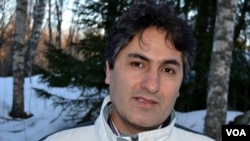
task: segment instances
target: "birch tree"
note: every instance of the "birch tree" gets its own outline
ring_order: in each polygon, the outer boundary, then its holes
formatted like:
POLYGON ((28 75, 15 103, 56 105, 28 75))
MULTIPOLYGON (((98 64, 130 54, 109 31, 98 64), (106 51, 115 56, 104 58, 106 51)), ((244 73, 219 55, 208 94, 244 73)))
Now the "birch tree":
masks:
POLYGON ((12 68, 13 76, 13 97, 12 108, 9 114, 13 117, 16 118, 25 118, 28 116, 26 112, 24 110, 24 68, 25 61, 24 63, 25 49, 26 44, 25 37, 26 25, 27 11, 27 7, 28 3, 27 0, 17 0, 16 7, 16 16, 15 31, 13 49, 13 64, 12 68))
POLYGON ((9 115, 15 118, 26 118, 30 116, 25 112, 24 105, 24 85, 25 71, 29 70, 28 71, 28 74, 31 75, 33 58, 34 58, 37 46, 39 39, 44 16, 45 12, 45 8, 47 0, 37 0, 35 6, 34 5, 33 20, 33 27, 28 41, 28 43, 26 38, 27 32, 27 13, 28 1, 26 0, 17 0, 16 11, 16 17, 15 32, 13 50, 13 67, 12 65, 13 71, 12 69, 13 75, 13 97, 12 108, 9 115), (27 62, 26 64, 24 63, 27 62))
POLYGON ((37 0, 34 7, 33 20, 34 20, 33 25, 32 31, 28 41, 27 48, 28 46, 27 53, 27 59, 25 60, 27 68, 26 66, 26 68, 28 72, 29 76, 31 76, 32 70, 32 66, 34 57, 36 53, 37 46, 39 41, 41 30, 45 13, 45 9, 47 1, 48 0, 37 0))
POLYGON ((217 0, 217 11, 215 27, 214 36, 213 48, 211 57, 211 61, 209 73, 208 87, 207 106, 207 111, 205 119, 205 132, 207 135, 212 137, 219 141, 221 137, 221 124, 225 124, 226 118, 227 107, 228 95, 229 82, 230 74, 230 68, 232 60, 233 41, 235 21, 236 17, 236 10, 237 0, 217 0))
POLYGON ((52 15, 51 17, 52 13, 52 7, 51 0, 48 0, 48 9, 49 7, 48 12, 48 23, 49 37, 49 43, 53 43, 52 32, 52 22, 51 24, 52 20, 51 19, 52 15))
POLYGON ((61 32, 62 19, 63 5, 63 1, 61 0, 57 0, 56 3, 56 14, 57 26, 56 41, 55 39, 56 43, 56 47, 59 48, 61 48, 61 44, 62 46, 61 42, 62 30, 61 32))

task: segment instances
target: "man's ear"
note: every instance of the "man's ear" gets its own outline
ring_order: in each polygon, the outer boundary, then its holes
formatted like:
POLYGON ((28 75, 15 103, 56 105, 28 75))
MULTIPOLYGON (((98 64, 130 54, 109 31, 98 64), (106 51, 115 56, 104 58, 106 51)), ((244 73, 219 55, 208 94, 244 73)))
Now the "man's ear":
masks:
POLYGON ((106 70, 105 74, 106 73, 105 83, 108 84, 110 84, 110 70, 108 61, 106 61, 106 67, 105 72, 106 70))
POLYGON ((177 97, 178 98, 180 96, 180 92, 178 92, 177 97))

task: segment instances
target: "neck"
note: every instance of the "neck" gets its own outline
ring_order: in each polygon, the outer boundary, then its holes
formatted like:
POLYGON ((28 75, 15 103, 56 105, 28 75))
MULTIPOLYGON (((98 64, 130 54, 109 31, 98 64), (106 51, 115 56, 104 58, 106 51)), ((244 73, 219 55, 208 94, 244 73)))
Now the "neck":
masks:
POLYGON ((114 111, 113 113, 111 109, 110 112, 110 113, 109 117, 108 122, 111 128, 114 133, 115 134, 119 136, 122 132, 122 134, 132 135, 137 134, 141 132, 153 130, 161 128, 163 124, 152 127, 146 127, 138 126, 129 122, 130 121, 125 120, 122 118, 118 118, 119 114, 118 116, 114 111))

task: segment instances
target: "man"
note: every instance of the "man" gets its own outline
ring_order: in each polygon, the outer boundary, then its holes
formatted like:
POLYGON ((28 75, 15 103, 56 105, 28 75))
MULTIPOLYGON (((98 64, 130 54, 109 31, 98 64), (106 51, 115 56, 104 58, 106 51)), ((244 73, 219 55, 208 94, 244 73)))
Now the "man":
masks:
POLYGON ((141 2, 136 3, 122 16, 116 21, 110 33, 106 53, 106 74, 105 83, 109 85, 109 89, 110 95, 105 98, 99 116, 93 125, 85 126, 62 131, 49 136, 45 141, 182 141, 186 140, 193 141, 211 141, 213 140, 205 136, 180 127, 175 122, 175 113, 173 109, 176 101, 179 95, 179 91, 183 79, 190 69, 194 59, 195 41, 187 24, 176 16, 167 4, 156 5, 151 1, 141 2))

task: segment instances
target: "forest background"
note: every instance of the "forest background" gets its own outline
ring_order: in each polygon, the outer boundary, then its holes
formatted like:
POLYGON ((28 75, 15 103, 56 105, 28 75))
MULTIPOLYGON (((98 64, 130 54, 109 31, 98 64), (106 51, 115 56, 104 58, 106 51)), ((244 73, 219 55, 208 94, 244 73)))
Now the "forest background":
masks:
MULTIPOLYGON (((12 109, 9 114, 14 118, 27 118, 31 116, 24 111, 23 90, 22 84, 24 78, 34 75, 39 74, 42 82, 47 83, 52 87, 78 87, 82 89, 82 93, 78 100, 71 101, 60 96, 60 94, 53 94, 41 89, 36 89, 37 95, 42 98, 55 98, 55 106, 73 107, 70 114, 72 120, 84 111, 88 113, 81 118, 81 122, 94 120, 98 114, 100 106, 104 96, 107 95, 107 87, 104 83, 104 65, 103 54, 106 44, 108 32, 116 18, 129 8, 134 1, 130 0, 126 1, 120 0, 113 1, 103 0, 23 0, 16 1, 12 0, 0 0, 0 7, 0 77, 14 76, 14 81, 13 96, 14 94, 12 109), (70 11, 66 16, 64 11, 70 11)), ((227 98, 226 103, 221 103, 226 105, 227 109, 245 112, 250 109, 250 19, 250 2, 246 0, 235 1, 236 0, 227 1, 225 5, 230 7, 230 2, 234 1, 236 5, 235 12, 230 13, 236 17, 233 26, 233 34, 231 42, 231 61, 228 66, 230 69, 229 81, 227 83, 226 79, 212 80, 210 69, 213 62, 218 62, 224 59, 214 59, 213 50, 215 39, 215 32, 219 30, 216 26, 216 22, 220 0, 169 0, 180 17, 188 21, 194 32, 193 33, 197 40, 196 57, 194 66, 191 72, 183 83, 175 109, 182 112, 202 109, 206 109, 209 102, 207 98, 211 83, 218 84, 222 81, 226 82, 226 89, 220 93, 226 93, 227 98)), ((159 3, 165 0, 157 0, 159 3)))

